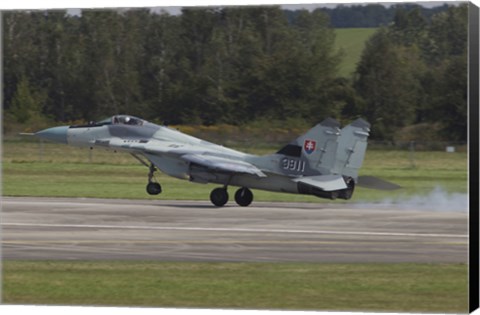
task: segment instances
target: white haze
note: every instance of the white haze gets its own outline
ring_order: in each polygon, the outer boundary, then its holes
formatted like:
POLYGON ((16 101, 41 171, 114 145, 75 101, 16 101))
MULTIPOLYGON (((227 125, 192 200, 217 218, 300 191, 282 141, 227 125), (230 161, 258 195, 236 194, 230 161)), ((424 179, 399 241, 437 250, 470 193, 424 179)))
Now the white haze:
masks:
POLYGON ((468 194, 460 193, 449 193, 440 187, 435 187, 430 193, 423 195, 410 196, 403 198, 399 197, 395 199, 388 198, 374 204, 370 203, 358 203, 357 205, 362 208, 377 208, 392 207, 397 209, 429 211, 452 212, 467 212, 469 208, 469 203, 468 194))

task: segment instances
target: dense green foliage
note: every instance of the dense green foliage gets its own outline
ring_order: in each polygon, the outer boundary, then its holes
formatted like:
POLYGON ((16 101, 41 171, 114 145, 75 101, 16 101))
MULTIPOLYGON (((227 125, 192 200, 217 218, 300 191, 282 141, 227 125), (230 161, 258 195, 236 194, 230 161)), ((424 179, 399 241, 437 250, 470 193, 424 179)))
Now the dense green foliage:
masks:
POLYGON ((364 116, 374 125, 373 136, 377 138, 392 139, 396 131, 403 127, 414 124, 431 123, 439 122, 438 133, 445 138, 460 140, 467 140, 467 24, 467 6, 461 6, 433 16, 430 25, 418 10, 409 11, 397 10, 393 25, 379 29, 367 42, 360 62, 357 67, 353 84, 357 98, 352 101, 352 107, 347 107, 344 113, 364 116))
POLYGON ((204 8, 184 9, 181 15, 157 14, 146 9, 132 10, 83 10, 80 16, 67 15, 64 11, 14 11, 4 13, 4 107, 7 121, 30 124, 43 118, 57 121, 94 120, 120 113, 127 113, 158 122, 174 124, 214 124, 225 123, 239 125, 252 121, 305 121, 310 125, 331 116, 343 122, 359 116, 367 118, 373 125, 373 137, 393 141, 404 127, 425 123, 441 131, 447 140, 466 140, 467 44, 467 6, 451 6, 427 19, 422 10, 395 8, 394 24, 380 30, 367 42, 353 79, 338 74, 344 51, 335 48, 335 30, 331 28, 329 16, 321 10, 296 12, 293 18, 276 6, 254 7, 204 8))

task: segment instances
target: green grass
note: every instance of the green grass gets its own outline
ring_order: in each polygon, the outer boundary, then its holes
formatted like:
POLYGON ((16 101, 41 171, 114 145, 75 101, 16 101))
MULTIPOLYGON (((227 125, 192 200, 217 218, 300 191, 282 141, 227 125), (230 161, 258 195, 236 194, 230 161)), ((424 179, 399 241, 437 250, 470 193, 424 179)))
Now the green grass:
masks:
MULTIPOLYGON (((160 196, 150 197, 145 191, 147 168, 141 165, 128 154, 114 153, 110 151, 81 149, 67 146, 45 143, 43 149, 37 143, 5 142, 3 147, 4 151, 3 162, 3 194, 9 196, 95 197, 107 198, 208 200, 209 193, 216 186, 212 184, 204 185, 176 179, 159 173, 156 177, 162 185, 164 191, 160 196)), ((376 176, 399 184, 405 188, 395 191, 379 191, 358 187, 352 200, 347 202, 366 201, 380 201, 384 199, 396 199, 408 196, 428 193, 438 187, 448 192, 467 193, 467 156, 465 152, 450 153, 440 152, 416 152, 413 165, 408 151, 390 151, 368 150, 360 175, 376 176)), ((255 191, 255 201, 330 202, 315 197, 259 191, 255 191)), ((253 150, 253 153, 264 154, 274 152, 274 149, 253 150)))
POLYGON ((350 77, 355 70, 357 64, 361 57, 361 56, 366 40, 378 29, 374 28, 342 28, 338 29, 335 29, 336 36, 335 47, 342 50, 345 54, 340 66, 339 71, 340 76, 346 77, 350 77))
POLYGON ((463 264, 325 264, 236 263, 136 262, 34 262, 4 261, 3 266, 3 303, 16 304, 98 305, 215 308, 272 309, 359 311, 430 312, 467 312, 467 266, 463 264))
POLYGON ((363 165, 360 171, 360 175, 364 175, 375 176, 395 183, 403 187, 401 189, 394 191, 381 192, 369 189, 357 190, 357 197, 360 199, 373 200, 379 200, 378 198, 400 199, 415 195, 423 195, 427 194, 436 188, 440 188, 445 191, 451 193, 467 193, 467 156, 466 152, 449 153, 438 151, 415 152, 413 158, 409 151, 382 151, 371 150, 368 151, 363 165))

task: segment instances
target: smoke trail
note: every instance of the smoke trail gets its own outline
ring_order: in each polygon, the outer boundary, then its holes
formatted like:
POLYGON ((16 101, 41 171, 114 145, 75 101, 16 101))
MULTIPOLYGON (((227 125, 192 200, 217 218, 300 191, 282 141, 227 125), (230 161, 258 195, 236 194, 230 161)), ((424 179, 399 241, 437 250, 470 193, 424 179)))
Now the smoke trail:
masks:
MULTIPOLYGON (((450 212, 468 212, 468 194, 460 193, 449 193, 437 186, 429 193, 425 195, 410 196, 408 197, 396 199, 387 199, 383 200, 377 204, 373 205, 374 209, 376 207, 390 206, 396 209, 414 210, 450 212)), ((367 204, 358 204, 363 208, 367 204)), ((372 206, 372 203, 367 206, 372 206)))

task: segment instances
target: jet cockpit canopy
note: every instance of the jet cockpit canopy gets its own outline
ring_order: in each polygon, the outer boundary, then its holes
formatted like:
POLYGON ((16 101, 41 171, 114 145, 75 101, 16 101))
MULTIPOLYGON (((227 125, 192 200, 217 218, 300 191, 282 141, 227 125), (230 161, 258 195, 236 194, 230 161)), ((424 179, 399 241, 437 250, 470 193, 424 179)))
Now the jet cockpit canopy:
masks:
POLYGON ((116 125, 117 124, 126 125, 143 126, 146 121, 142 119, 129 115, 116 115, 109 118, 108 118, 96 123, 97 124, 101 125, 112 124, 116 125))
POLYGON ((115 124, 135 125, 140 126, 144 124, 144 120, 141 119, 133 116, 127 115, 117 115, 112 117, 112 123, 115 124))

